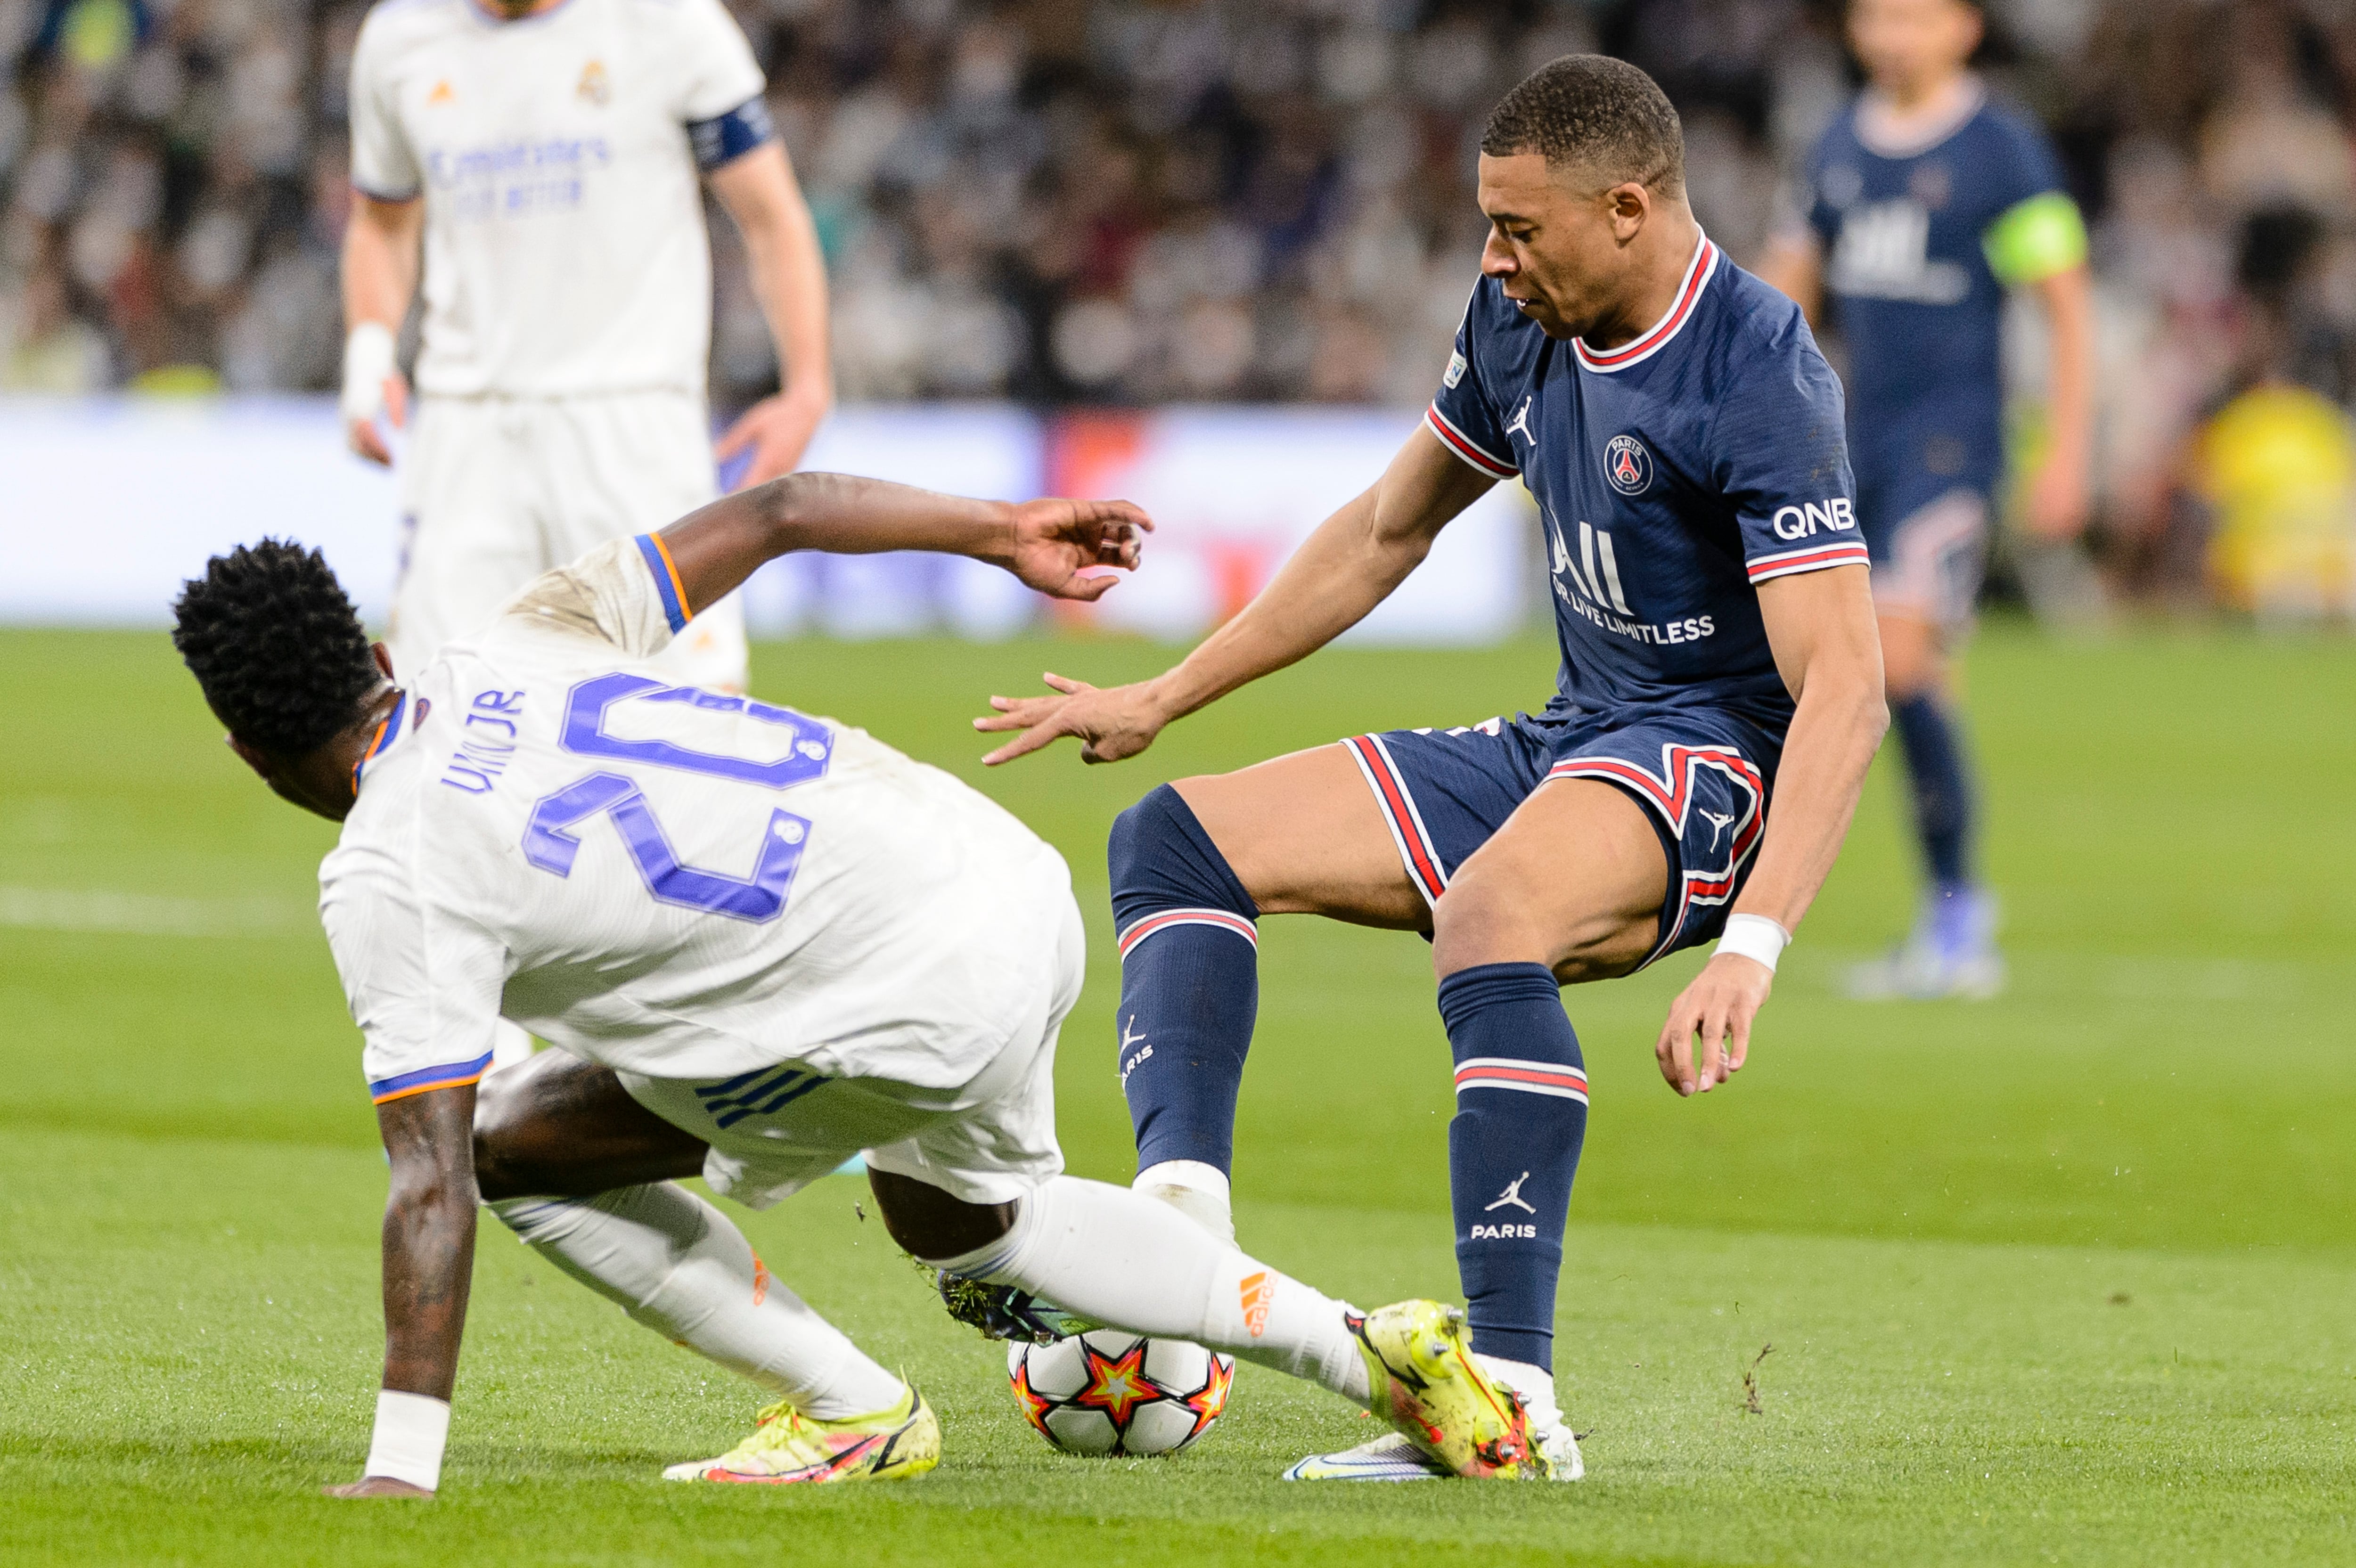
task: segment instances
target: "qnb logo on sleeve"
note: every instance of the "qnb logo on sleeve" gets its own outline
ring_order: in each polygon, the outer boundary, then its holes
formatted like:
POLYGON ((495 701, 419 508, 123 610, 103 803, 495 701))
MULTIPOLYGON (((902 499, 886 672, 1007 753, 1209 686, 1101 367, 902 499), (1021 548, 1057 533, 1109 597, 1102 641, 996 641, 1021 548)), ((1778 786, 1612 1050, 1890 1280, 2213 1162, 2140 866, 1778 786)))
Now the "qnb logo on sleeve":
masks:
POLYGON ((1854 529, 1857 526, 1851 501, 1847 497, 1835 496, 1823 501, 1781 507, 1771 517, 1771 527, 1779 539, 1790 541, 1814 537, 1820 531, 1842 531, 1854 529))

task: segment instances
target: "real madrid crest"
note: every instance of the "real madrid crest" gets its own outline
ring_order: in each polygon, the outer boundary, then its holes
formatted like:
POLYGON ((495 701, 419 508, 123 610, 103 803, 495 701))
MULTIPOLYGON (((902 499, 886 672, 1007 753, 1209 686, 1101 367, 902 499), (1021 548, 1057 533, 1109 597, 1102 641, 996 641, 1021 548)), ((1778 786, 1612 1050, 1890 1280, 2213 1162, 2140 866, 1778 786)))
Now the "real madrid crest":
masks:
POLYGON ((601 60, 592 59, 584 66, 576 87, 576 93, 584 101, 601 106, 607 102, 610 95, 610 87, 606 70, 601 60))
POLYGON ((1633 496, 1642 494, 1648 486, 1653 475, 1653 461, 1646 447, 1633 434, 1622 433, 1611 439, 1604 449, 1603 461, 1604 475, 1612 487, 1622 494, 1633 496))

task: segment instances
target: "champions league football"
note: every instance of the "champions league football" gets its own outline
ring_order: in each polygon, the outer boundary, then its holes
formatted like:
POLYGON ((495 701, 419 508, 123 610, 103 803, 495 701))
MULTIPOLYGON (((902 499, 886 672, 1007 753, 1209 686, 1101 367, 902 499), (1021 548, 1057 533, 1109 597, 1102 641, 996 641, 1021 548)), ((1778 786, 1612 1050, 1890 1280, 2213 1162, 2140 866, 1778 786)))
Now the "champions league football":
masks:
POLYGON ((1038 1344, 1018 1341, 1008 1348, 1010 1386, 1028 1422, 1050 1445, 1066 1453, 1098 1457, 1167 1456, 1190 1446, 1215 1424, 1226 1408, 1236 1370, 1233 1359, 1188 1342, 1097 1330, 1038 1344))

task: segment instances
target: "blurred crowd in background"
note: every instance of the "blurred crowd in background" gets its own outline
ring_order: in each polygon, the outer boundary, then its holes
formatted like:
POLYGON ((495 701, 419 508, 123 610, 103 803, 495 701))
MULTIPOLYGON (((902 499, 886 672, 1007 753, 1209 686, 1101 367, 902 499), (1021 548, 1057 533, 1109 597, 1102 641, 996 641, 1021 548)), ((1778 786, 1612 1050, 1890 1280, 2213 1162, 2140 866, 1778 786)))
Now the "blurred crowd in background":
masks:
MULTIPOLYGON (((1482 119, 1513 80, 1554 55, 1598 47, 1636 60, 1662 80, 1686 118, 1693 204, 1737 260, 1753 259, 1778 222, 1783 181, 1856 85, 1830 0, 731 0, 769 75, 771 102, 819 224, 833 278, 839 388, 845 400, 1010 398, 1040 404, 1244 400, 1419 404, 1442 365, 1483 237, 1472 186, 1482 119)), ((2201 593, 2238 507, 2356 510, 2356 3, 2319 0, 1996 0, 1985 71, 2051 128, 2094 229, 2102 327, 2101 540, 2115 584, 2153 597, 2201 593)), ((326 389, 341 348, 335 256, 348 210, 345 72, 364 5, 288 0, 0 0, 0 390, 326 389)), ((724 410, 775 384, 772 353, 728 224, 718 219, 713 394, 724 410)))

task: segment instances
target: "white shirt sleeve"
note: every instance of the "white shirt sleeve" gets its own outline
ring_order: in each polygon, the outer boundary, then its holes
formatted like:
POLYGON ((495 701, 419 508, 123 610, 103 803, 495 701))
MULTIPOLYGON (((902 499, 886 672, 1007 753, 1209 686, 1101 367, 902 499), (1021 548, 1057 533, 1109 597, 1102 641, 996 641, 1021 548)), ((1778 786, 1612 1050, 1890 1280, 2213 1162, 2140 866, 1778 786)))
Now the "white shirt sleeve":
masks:
POLYGON ((674 113, 681 124, 718 117, 763 94, 766 83, 744 35, 720 0, 678 0, 677 7, 664 19, 677 29, 673 58, 677 69, 674 113))
POLYGON ((385 201, 406 201, 419 195, 423 181, 397 113, 397 85, 388 71, 388 47, 380 10, 364 22, 356 45, 349 80, 351 184, 364 195, 385 201))
POLYGON ((502 611, 498 628, 552 630, 598 640, 631 657, 648 657, 661 650, 691 617, 680 580, 659 537, 650 534, 609 542, 529 583, 502 611))
POLYGON ((412 878, 391 855, 376 849, 338 848, 324 869, 322 916, 353 1018, 364 1035, 363 1067, 372 1100, 379 1104, 430 1091, 475 1083, 489 1070, 498 1012, 509 965, 502 944, 477 927, 434 913, 418 895, 412 878))

